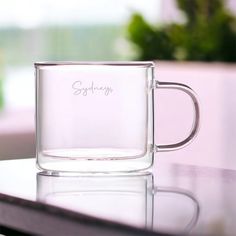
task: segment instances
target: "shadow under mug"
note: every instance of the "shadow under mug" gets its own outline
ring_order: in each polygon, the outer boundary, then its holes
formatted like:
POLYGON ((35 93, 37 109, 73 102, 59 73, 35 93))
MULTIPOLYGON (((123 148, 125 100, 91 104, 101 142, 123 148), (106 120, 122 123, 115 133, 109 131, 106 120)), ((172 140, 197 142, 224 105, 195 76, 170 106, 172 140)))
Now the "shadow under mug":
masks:
POLYGON ((138 227, 145 228, 149 230, 168 232, 172 231, 176 233, 185 233, 190 231, 197 223, 199 215, 199 204, 192 194, 182 189, 162 187, 155 187, 152 173, 144 173, 136 175, 111 175, 69 176, 55 176, 44 173, 37 173, 37 200, 44 203, 58 206, 89 215, 138 227))
POLYGON ((194 92, 187 86, 183 84, 157 81, 154 75, 155 64, 150 62, 53 62, 41 62, 35 63, 36 73, 36 122, 37 144, 37 164, 40 169, 55 172, 116 172, 144 170, 152 166, 155 152, 176 150, 190 143, 196 135, 199 125, 199 106, 194 92), (183 141, 173 144, 157 145, 154 136, 155 129, 154 124, 155 117, 154 110, 154 92, 158 89, 176 89, 184 92, 192 98, 194 110, 194 117, 192 129, 189 135, 183 141))

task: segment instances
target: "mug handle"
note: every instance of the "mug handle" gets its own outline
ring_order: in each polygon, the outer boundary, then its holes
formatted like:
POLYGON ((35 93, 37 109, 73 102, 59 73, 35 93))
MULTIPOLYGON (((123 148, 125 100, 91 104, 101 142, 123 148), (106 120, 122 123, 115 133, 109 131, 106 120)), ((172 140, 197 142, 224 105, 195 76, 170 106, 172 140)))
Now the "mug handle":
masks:
POLYGON ((188 137, 181 141, 177 143, 170 144, 164 145, 155 145, 155 149, 157 152, 168 151, 172 151, 177 150, 186 146, 191 142, 196 135, 199 128, 199 124, 200 114, 199 104, 196 97, 195 92, 189 87, 185 85, 180 83, 164 82, 160 82, 156 81, 155 85, 155 89, 175 89, 180 90, 189 95, 192 100, 194 109, 194 118, 192 128, 188 137))

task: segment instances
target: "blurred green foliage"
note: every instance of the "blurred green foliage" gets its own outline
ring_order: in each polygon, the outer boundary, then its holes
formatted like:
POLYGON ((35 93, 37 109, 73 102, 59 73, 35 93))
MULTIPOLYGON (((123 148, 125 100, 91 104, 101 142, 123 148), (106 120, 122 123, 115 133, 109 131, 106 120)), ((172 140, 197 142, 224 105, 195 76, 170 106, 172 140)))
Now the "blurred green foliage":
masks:
POLYGON ((139 60, 151 60, 155 59, 172 60, 187 60, 210 61, 217 61, 236 62, 236 17, 226 9, 224 0, 176 0, 178 8, 183 12, 186 18, 185 24, 176 23, 166 24, 159 26, 155 26, 150 24, 138 13, 133 14, 128 25, 128 37, 137 47, 139 60))
POLYGON ((59 25, 42 27, 29 29, 23 29, 15 27, 10 27, 0 28, 0 51, 4 52, 4 56, 3 58, 5 65, 16 66, 32 66, 32 63, 36 61, 55 60, 115 60, 119 57, 119 53, 115 47, 116 40, 122 35, 123 28, 118 25, 59 25))

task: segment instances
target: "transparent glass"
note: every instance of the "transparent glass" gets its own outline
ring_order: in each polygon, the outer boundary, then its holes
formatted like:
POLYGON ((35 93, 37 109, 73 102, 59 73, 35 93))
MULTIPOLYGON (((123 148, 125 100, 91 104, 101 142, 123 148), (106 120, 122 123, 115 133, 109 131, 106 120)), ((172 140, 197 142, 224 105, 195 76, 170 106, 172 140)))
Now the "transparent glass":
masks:
POLYGON ((95 172, 134 171, 147 169, 152 166, 154 153, 158 151, 173 150, 184 146, 192 140, 198 128, 199 120, 199 110, 197 101, 193 92, 190 88, 184 85, 171 83, 160 83, 154 79, 154 62, 148 62, 56 62, 41 62, 35 63, 36 71, 36 122, 37 144, 37 164, 40 169, 50 171, 95 172), (193 100, 195 115, 194 124, 189 136, 180 143, 167 145, 155 145, 154 136, 154 92, 155 88, 170 88, 179 89, 187 93, 193 100))

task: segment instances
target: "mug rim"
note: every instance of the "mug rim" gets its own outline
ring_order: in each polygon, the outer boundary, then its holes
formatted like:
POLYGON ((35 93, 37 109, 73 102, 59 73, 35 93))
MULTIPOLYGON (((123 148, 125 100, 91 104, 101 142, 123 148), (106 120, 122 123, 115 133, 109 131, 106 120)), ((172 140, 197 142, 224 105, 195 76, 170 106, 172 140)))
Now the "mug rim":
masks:
POLYGON ((71 66, 69 65, 74 66, 78 65, 85 66, 127 66, 146 67, 155 67, 155 65, 154 61, 38 61, 40 62, 35 62, 34 65, 35 67, 46 66, 71 66))

